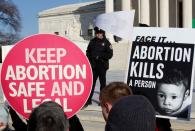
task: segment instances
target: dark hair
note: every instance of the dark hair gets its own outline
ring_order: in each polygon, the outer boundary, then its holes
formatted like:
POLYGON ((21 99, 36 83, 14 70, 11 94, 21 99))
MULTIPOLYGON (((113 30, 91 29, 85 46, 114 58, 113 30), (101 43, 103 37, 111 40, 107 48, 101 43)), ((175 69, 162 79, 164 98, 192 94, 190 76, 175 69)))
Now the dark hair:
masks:
POLYGON ((188 79, 183 73, 181 70, 175 69, 171 69, 166 71, 165 70, 166 75, 167 76, 163 78, 158 85, 162 83, 170 84, 174 84, 178 86, 178 85, 182 85, 183 84, 185 88, 185 92, 189 87, 189 84, 188 79))
POLYGON ((97 27, 94 27, 95 34, 100 33, 104 34, 102 35, 105 36, 105 31, 97 27))
POLYGON ((67 118, 61 106, 55 102, 49 101, 41 104, 41 105, 34 109, 29 118, 28 125, 28 131, 67 131, 67 130, 69 127, 69 123, 67 118))
POLYGON ((126 84, 122 82, 113 82, 109 84, 101 90, 100 94, 100 98, 99 98, 102 104, 103 103, 108 102, 112 104, 113 104, 119 100, 121 98, 123 97, 121 96, 125 96, 132 95, 133 93, 130 87, 126 84))
POLYGON ((139 26, 142 27, 149 27, 149 25, 143 23, 139 23, 139 26))

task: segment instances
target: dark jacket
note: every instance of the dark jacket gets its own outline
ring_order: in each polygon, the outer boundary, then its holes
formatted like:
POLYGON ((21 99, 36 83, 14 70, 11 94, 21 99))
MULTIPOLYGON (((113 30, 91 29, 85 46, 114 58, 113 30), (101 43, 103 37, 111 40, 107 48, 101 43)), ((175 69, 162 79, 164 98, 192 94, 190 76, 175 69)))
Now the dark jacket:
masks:
POLYGON ((111 59, 113 55, 113 51, 111 43, 105 38, 101 39, 99 39, 95 37, 95 38, 92 39, 89 44, 87 48, 86 54, 89 60, 92 67, 92 68, 96 68, 97 62, 101 62, 103 67, 104 66, 107 70, 109 67, 109 59, 111 59))
POLYGON ((170 120, 169 119, 161 118, 156 118, 156 131, 172 131, 171 126, 170 120))
POLYGON ((20 118, 14 110, 10 107, 9 111, 12 121, 12 126, 14 127, 15 131, 27 131, 27 126, 20 118))
POLYGON ((6 128, 1 131, 14 131, 16 130, 12 130, 7 126, 6 128))
POLYGON ((69 131, 84 131, 84 130, 79 119, 75 114, 74 116, 69 119, 69 122, 70 126, 69 131))

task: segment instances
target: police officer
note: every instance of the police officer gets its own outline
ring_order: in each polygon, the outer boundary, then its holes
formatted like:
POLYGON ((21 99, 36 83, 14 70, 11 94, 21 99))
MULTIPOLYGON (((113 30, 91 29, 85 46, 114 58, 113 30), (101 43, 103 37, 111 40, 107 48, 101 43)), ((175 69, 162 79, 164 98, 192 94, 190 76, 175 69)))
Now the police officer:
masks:
POLYGON ((95 32, 95 38, 92 39, 89 44, 86 51, 86 54, 90 62, 92 68, 93 74, 93 84, 91 93, 89 98, 86 104, 85 103, 85 107, 91 104, 92 104, 92 96, 93 96, 96 83, 97 78, 99 77, 100 85, 100 92, 106 85, 106 73, 109 67, 109 59, 111 59, 113 55, 113 51, 111 43, 106 39, 105 32, 97 27, 94 28, 95 32))

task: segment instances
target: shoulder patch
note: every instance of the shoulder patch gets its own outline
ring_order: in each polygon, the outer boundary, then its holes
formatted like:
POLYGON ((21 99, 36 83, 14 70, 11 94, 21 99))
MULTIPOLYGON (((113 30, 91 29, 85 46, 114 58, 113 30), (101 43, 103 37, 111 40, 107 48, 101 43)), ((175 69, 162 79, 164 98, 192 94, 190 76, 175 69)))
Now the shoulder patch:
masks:
POLYGON ((111 44, 109 47, 111 49, 113 49, 111 44))

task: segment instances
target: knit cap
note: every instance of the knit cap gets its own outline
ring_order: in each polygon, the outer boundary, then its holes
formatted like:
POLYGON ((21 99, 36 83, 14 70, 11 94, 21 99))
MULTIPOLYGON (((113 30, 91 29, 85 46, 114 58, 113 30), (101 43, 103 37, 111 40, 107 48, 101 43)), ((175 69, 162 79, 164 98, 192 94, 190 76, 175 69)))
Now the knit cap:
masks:
POLYGON ((108 119, 106 126, 106 131, 155 131, 156 124, 155 123, 155 111, 152 105, 148 100, 146 97, 139 95, 130 95, 132 96, 128 96, 124 97, 117 102, 112 108, 109 114, 108 119))
POLYGON ((64 130, 66 131, 69 127, 69 123, 67 117, 64 113, 63 109, 60 105, 55 102, 51 101, 46 101, 38 106, 38 107, 33 110, 29 118, 28 125, 28 131, 35 131, 39 129, 44 129, 48 131, 60 131, 64 130))

